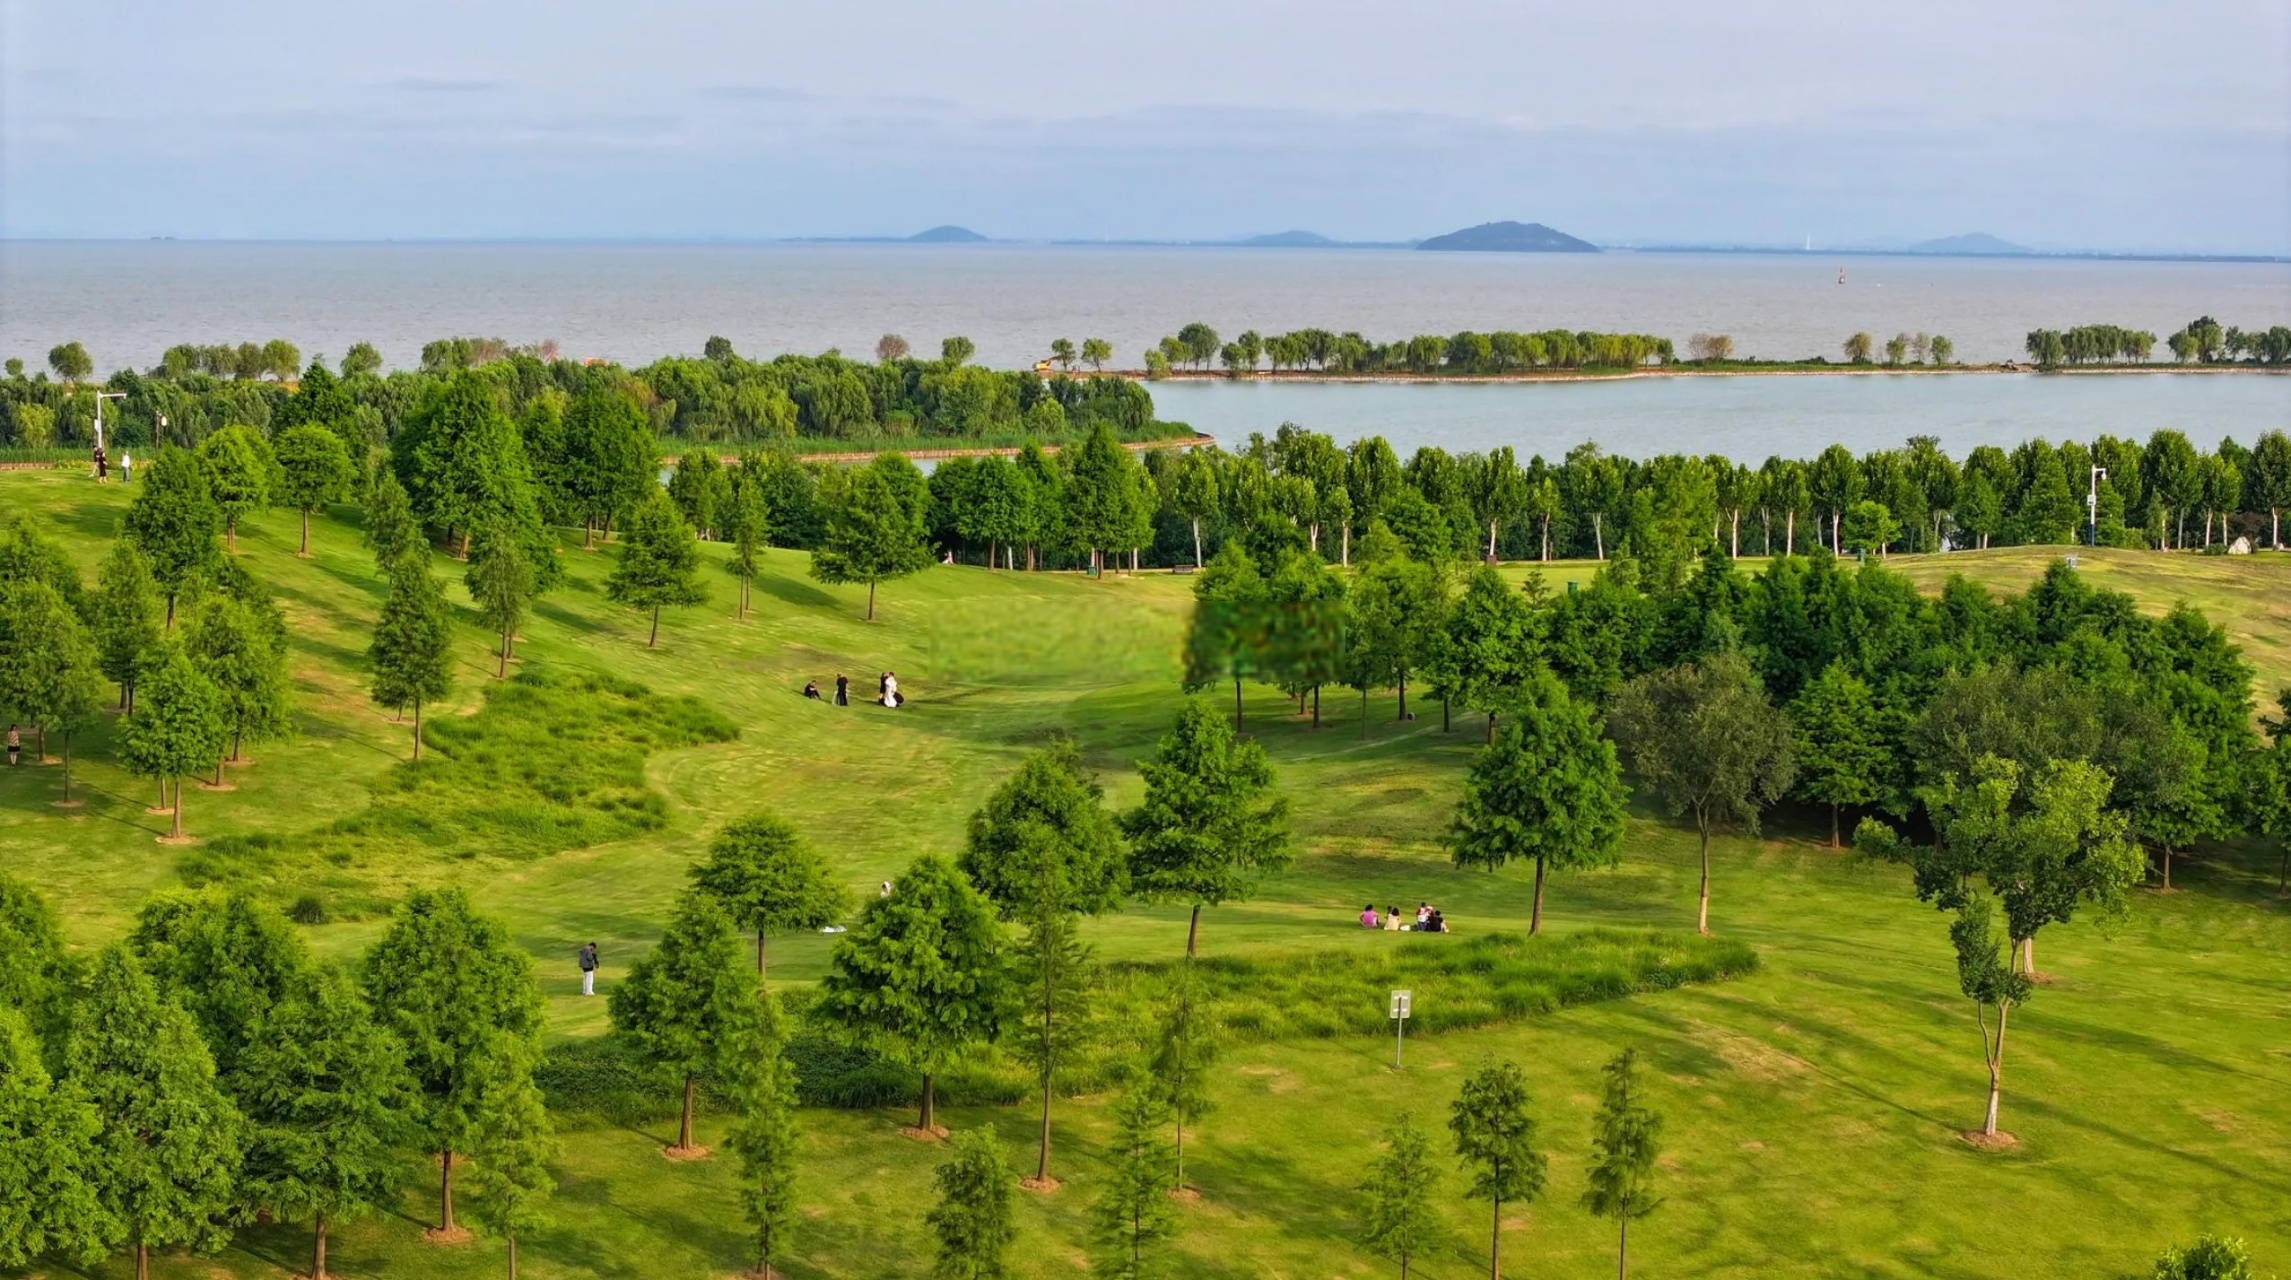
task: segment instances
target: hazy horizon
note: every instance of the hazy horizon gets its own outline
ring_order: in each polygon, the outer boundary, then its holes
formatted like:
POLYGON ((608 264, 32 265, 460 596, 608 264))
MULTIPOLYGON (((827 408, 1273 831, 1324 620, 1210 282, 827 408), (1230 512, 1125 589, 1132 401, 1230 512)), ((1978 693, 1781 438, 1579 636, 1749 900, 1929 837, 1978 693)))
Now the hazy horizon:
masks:
POLYGON ((1034 0, 799 11, 665 0, 636 20, 594 0, 535 10, 347 0, 318 21, 285 0, 237 0, 192 10, 104 0, 72 6, 0 0, 0 234, 12 239, 733 240, 900 235, 948 222, 1010 240, 1219 240, 1301 227, 1341 240, 1401 241, 1501 218, 1540 222, 1600 243, 1883 246, 1980 231, 2042 251, 2291 254, 2291 10, 2265 0, 2222 0, 2198 21, 2130 0, 2003 7, 1935 0, 1915 16, 1749 0, 1721 14, 1671 3, 1618 12, 1437 0, 1396 23, 1385 10, 1277 0, 1243 10, 1183 0, 1146 10, 1083 15, 1034 0))

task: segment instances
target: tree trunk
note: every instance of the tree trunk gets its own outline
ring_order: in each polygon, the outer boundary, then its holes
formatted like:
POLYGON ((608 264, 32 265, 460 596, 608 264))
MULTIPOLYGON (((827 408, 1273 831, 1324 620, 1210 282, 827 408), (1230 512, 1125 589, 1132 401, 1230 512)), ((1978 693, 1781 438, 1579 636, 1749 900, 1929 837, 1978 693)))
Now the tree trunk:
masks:
POLYGON ((1501 1199, 1491 1200, 1491 1248, 1490 1275, 1491 1280, 1500 1280, 1500 1243, 1501 1221, 1501 1199))
POLYGON ((1548 564, 1551 550, 1550 527, 1551 518, 1547 513, 1541 520, 1540 553, 1541 562, 1548 564))
POLYGON ((453 1151, 447 1150, 441 1152, 440 1217, 440 1234, 450 1234, 456 1230, 453 1211, 452 1181, 453 1169, 453 1151))
POLYGON ((501 636, 499 648, 497 667, 497 679, 506 678, 506 665, 510 658, 513 635, 512 631, 504 631, 501 636))
POLYGON ((1349 568, 1349 522, 1342 529, 1340 560, 1341 566, 1349 568))
MULTIPOLYGON (((652 611, 650 634, 648 638, 648 647, 656 647, 661 607, 657 604, 652 611)), ((871 584, 869 620, 872 620, 872 595, 873 589, 871 584)))
POLYGON ((1740 559, 1740 511, 1736 510, 1730 513, 1730 558, 1740 559))
POLYGON ((413 748, 412 759, 417 763, 421 757, 421 723, 422 700, 417 697, 414 701, 413 748))
POLYGON ((1535 859, 1535 876, 1533 902, 1531 914, 1530 937, 1539 935, 1543 906, 1546 865, 1546 859, 1540 856, 1535 859))
POLYGON ((63 802, 67 805, 71 802, 71 762, 72 758, 71 745, 71 735, 67 732, 64 739, 64 747, 62 761, 63 802))
POLYGON ((1240 677, 1237 673, 1234 678, 1235 698, 1235 729, 1238 735, 1243 729, 1243 701, 1242 682, 1240 677))
POLYGON ((515 1236, 511 1235, 506 1238, 508 1271, 506 1280, 517 1280, 518 1273, 517 1244, 515 1236))
POLYGON ((1619 1216, 1618 1257, 1618 1280, 1627 1280, 1627 1235, 1628 1213, 1619 1216))
POLYGON ((1786 512, 1786 549, 1785 554, 1794 554, 1794 533, 1795 511, 1786 512))
POLYGON ((1320 686, 1317 682, 1311 687, 1312 709, 1312 719, 1311 728, 1316 731, 1320 726, 1320 686))
POLYGON ((1497 550, 1497 534, 1498 530, 1497 521, 1491 517, 1488 526, 1488 544, 1487 557, 1491 562, 1496 558, 1497 550))
POLYGON ((1486 713, 1485 743, 1491 746, 1495 738, 1497 714, 1495 711, 1491 710, 1486 713))
POLYGON ((584 516, 584 540, 582 546, 584 550, 592 550, 596 522, 593 515, 584 516))
POLYGON ((1198 570, 1204 564, 1200 531, 1200 523, 1198 515, 1191 520, 1193 536, 1196 552, 1195 566, 1198 570))
POLYGON ((1834 556, 1842 556, 1842 544, 1840 536, 1840 529, 1841 513, 1833 509, 1830 519, 1830 531, 1832 536, 1831 549, 1834 556))
POLYGON ((1710 898, 1709 824, 1704 815, 1698 812, 1698 829, 1700 840, 1700 882, 1698 916, 1698 934, 1708 935, 1708 910, 1710 898))
POLYGON ((1198 927, 1201 916, 1201 904, 1197 902, 1192 905, 1186 948, 1186 955, 1189 960, 1196 956, 1197 948, 1198 927))
POLYGON ((2035 973, 2034 948, 2034 937, 2033 934, 2022 940, 2022 964, 2024 974, 2031 974, 2035 973))
POLYGON ((1398 698, 1398 721, 1407 721, 1408 715, 1406 705, 1406 678, 1403 674, 1399 679, 1397 688, 1398 698))
POLYGON ((2280 508, 2270 506, 2271 524, 2271 546, 2278 551, 2283 549, 2280 531, 2280 508))
POLYGON ((925 1133, 932 1133, 935 1123, 935 1076, 925 1071, 922 1078, 922 1090, 919 1127, 925 1133))
POLYGON ((1989 1079, 1989 1093, 1983 1131, 1986 1136, 1994 1136, 1998 1131, 1997 1126, 2000 1109, 2002 1066, 2007 1021, 2009 1017, 2009 1005, 1999 1005, 1999 1028, 1988 1063, 1989 1079))
POLYGON ((327 1229, 326 1220, 323 1214, 315 1216, 312 1262, 310 1275, 312 1280, 327 1280, 326 1254, 327 1242, 327 1229))
POLYGON ((875 619, 876 605, 876 596, 877 584, 871 580, 869 584, 869 593, 867 610, 865 621, 871 622, 875 619))
POLYGON ((1362 706, 1360 715, 1361 735, 1362 740, 1366 740, 1368 736, 1368 692, 1364 686, 1361 691, 1361 698, 1362 706))
POLYGON ((183 802, 180 777, 175 783, 173 804, 171 814, 171 838, 180 840, 182 836, 182 810, 183 802))
POLYGON ((236 546, 236 520, 235 516, 226 521, 226 548, 228 552, 235 554, 236 546))
POLYGON ((693 1118, 696 1089, 696 1082, 693 1074, 687 1070, 684 1080, 683 1098, 677 1147, 688 1152, 693 1147, 693 1118))
POLYGON ((1449 698, 1444 693, 1441 699, 1442 705, 1442 733, 1452 732, 1450 709, 1451 703, 1449 698))
POLYGON ((2167 843, 2162 846, 2162 888, 2169 891, 2172 887, 2171 877, 2173 850, 2171 844, 2167 843))
POLYGON ((1600 513, 1593 512, 1595 539, 1595 547, 1598 559, 1604 561, 1603 533, 1603 521, 1600 513))
MULTIPOLYGON (((306 558, 309 554, 309 508, 302 508, 300 512, 300 523, 301 533, 299 555, 306 558)), ((322 1274, 317 1280, 323 1280, 322 1274)))
POLYGON ((756 952, 757 970, 760 979, 768 978, 768 967, 766 949, 766 934, 760 928, 757 933, 757 948, 756 952))
POLYGON ((1840 806, 1833 802, 1830 806, 1832 819, 1832 838, 1830 847, 1834 850, 1841 848, 1841 833, 1840 806))
POLYGON ((150 1275, 148 1246, 139 1240, 133 1244, 134 1270, 135 1280, 149 1280, 150 1275))

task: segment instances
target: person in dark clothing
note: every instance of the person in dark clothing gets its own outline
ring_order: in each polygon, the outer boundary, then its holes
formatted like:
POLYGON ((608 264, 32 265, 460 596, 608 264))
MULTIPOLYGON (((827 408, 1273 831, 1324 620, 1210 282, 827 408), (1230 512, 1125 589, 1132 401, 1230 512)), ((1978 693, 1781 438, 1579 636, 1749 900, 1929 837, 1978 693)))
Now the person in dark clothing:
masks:
POLYGON ((594 986, 595 974, 599 964, 599 953, 597 944, 593 940, 582 947, 579 954, 579 965, 582 977, 582 995, 591 996, 595 995, 594 986))
POLYGON ((804 688, 803 693, 804 697, 811 700, 820 700, 822 696, 817 680, 809 680, 804 688))
POLYGON ((835 688, 834 705, 841 706, 849 706, 848 695, 849 680, 846 675, 838 673, 835 679, 835 688))

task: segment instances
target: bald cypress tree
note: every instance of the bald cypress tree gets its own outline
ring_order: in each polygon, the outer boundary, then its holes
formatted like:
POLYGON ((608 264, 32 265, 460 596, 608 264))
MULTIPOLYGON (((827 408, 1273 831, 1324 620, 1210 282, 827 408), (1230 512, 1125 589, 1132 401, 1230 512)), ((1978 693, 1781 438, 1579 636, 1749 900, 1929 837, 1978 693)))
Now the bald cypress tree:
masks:
POLYGON ((682 1102, 678 1138, 670 1153, 687 1156, 705 1154, 693 1139, 697 1084, 704 1075, 738 1083, 755 1071, 779 1032, 758 976, 746 966, 732 920, 715 897, 688 891, 655 949, 633 963, 626 979, 613 989, 608 1003, 615 1031, 629 1039, 641 1057, 655 1068, 682 1081, 682 1102))
POLYGON ((1517 714, 1475 758, 1448 830, 1448 841, 1455 864, 1494 870, 1516 859, 1535 863, 1535 886, 1530 933, 1540 933, 1546 871, 1611 866, 1619 862, 1627 795, 1613 745, 1601 735, 1586 706, 1573 700, 1557 678, 1541 667, 1513 702, 1517 714))
POLYGON ((181 779, 217 764, 230 732, 223 718, 221 693, 178 647, 169 647, 146 675, 136 708, 123 725, 118 746, 122 760, 135 774, 160 781, 163 793, 174 784, 170 839, 183 839, 181 779))
POLYGON ((102 1257, 121 1228, 105 1210, 90 1179, 102 1119, 71 1083, 54 1081, 42 1059, 41 1044, 20 1012, 0 1001, 0 1268, 23 1268, 48 1255, 89 1265, 102 1257))
POLYGON ((124 529, 147 559, 165 597, 167 625, 172 625, 178 598, 216 564, 221 552, 217 542, 224 521, 199 458, 185 450, 167 447, 140 469, 142 475, 126 514, 124 529))
POLYGON ((484 1229, 502 1237, 507 1245, 507 1280, 518 1280, 518 1238, 552 1225, 546 1206, 556 1187, 547 1167, 560 1151, 541 1094, 528 1071, 498 1071, 489 1073, 479 1109, 490 1121, 478 1139, 469 1186, 473 1199, 473 1215, 484 1229))
POLYGON ((399 710, 410 706, 413 712, 413 759, 420 760, 423 704, 444 698, 453 689, 450 650, 452 625, 443 596, 427 569, 427 550, 418 548, 391 568, 389 589, 367 653, 374 672, 370 690, 375 702, 399 710))
POLYGON ((793 826, 766 810, 728 822, 711 843, 708 860, 690 868, 695 889, 716 899, 736 925, 756 935, 756 969, 759 976, 767 973, 766 937, 775 931, 816 929, 836 921, 849 907, 849 895, 818 852, 805 842, 793 826))
POLYGON ((707 596, 697 576, 698 554, 693 532, 666 493, 655 487, 631 512, 623 548, 606 584, 606 595, 615 602, 650 612, 649 648, 657 645, 660 615, 664 607, 697 604, 707 596))
POLYGON ((1155 758, 1140 764, 1147 788, 1143 803, 1121 816, 1121 827, 1129 839, 1129 875, 1132 892, 1148 900, 1186 902, 1191 908, 1185 955, 1195 955, 1202 907, 1249 897, 1264 874, 1288 866, 1293 856, 1288 843, 1288 802, 1276 793, 1275 773, 1259 744, 1238 740, 1232 727, 1204 700, 1186 700, 1171 732, 1162 739, 1155 758))
POLYGON ((143 663, 159 643, 162 604, 146 558, 129 537, 116 537, 99 572, 98 585, 89 602, 88 617, 102 672, 119 686, 119 707, 132 709, 135 685, 143 663))

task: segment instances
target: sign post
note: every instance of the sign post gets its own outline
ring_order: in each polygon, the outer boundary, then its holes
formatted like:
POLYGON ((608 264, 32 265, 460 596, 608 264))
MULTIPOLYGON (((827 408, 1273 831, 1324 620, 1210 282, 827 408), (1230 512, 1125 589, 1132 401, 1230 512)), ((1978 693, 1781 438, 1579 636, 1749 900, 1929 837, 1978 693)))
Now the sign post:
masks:
POLYGON ((1411 1013, 1411 989, 1399 989, 1391 991, 1389 1016, 1395 1027, 1395 1071, 1402 1068, 1402 1051, 1405 1024, 1411 1013))

